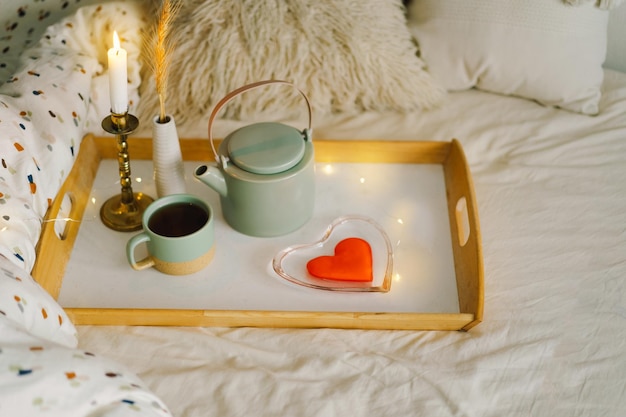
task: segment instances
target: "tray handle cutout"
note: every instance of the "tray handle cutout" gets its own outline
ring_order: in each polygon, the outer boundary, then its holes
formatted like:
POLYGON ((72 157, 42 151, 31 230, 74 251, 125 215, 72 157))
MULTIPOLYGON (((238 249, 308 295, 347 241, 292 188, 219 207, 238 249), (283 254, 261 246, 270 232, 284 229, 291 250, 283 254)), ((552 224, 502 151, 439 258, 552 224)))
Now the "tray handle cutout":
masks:
POLYGON ((457 230, 458 242, 461 247, 464 247, 467 243, 469 239, 471 231, 469 217, 467 202, 466 198, 463 196, 458 199, 455 208, 455 214, 456 224, 457 230))
POLYGON ((57 238, 62 241, 66 239, 73 224, 76 223, 76 227, 78 227, 78 220, 75 219, 73 215, 75 205, 73 195, 67 191, 63 196, 56 215, 52 214, 50 221, 54 222, 54 230, 57 238))

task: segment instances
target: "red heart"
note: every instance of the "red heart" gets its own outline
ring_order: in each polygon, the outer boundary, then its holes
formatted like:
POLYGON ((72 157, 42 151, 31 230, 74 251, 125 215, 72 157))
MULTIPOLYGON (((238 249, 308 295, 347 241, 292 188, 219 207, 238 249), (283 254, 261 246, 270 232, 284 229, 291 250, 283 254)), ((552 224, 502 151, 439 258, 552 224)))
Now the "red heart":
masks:
POLYGON ((325 279, 345 281, 370 282, 373 280, 372 264, 372 253, 371 248, 368 242, 359 238, 348 238, 339 242, 335 247, 335 256, 322 256, 314 258, 307 263, 307 269, 310 274, 316 277, 325 279))

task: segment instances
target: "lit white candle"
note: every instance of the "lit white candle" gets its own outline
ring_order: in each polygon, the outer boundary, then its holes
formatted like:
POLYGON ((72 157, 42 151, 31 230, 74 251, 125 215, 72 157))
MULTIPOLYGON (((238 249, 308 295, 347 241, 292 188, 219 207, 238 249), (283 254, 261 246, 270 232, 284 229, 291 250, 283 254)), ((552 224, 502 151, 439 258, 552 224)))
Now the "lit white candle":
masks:
POLYGON ((127 51, 120 47, 120 40, 115 30, 113 37, 113 48, 108 50, 109 89, 111 105, 111 112, 118 114, 122 114, 126 113, 128 109, 127 64, 127 51))

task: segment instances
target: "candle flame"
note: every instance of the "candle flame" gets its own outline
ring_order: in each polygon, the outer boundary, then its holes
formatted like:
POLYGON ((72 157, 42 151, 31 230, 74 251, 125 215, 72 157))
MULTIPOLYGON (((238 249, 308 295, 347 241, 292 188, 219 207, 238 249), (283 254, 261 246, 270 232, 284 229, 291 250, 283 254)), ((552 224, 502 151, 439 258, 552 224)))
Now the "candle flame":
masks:
POLYGON ((114 31, 113 36, 113 46, 115 50, 119 50, 121 48, 120 44, 120 40, 118 35, 116 31, 114 31))

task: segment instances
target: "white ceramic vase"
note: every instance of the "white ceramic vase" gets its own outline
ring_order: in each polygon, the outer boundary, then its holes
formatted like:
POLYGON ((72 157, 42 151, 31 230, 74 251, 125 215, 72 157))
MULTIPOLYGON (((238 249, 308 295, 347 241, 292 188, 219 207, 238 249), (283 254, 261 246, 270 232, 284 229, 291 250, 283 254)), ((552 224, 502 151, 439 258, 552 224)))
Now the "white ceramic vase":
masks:
POLYGON ((154 172, 157 192, 158 197, 162 197, 167 195, 185 193, 186 189, 183 160, 175 122, 172 116, 166 114, 166 121, 162 123, 159 120, 159 116, 155 116, 152 123, 153 153, 154 172))

